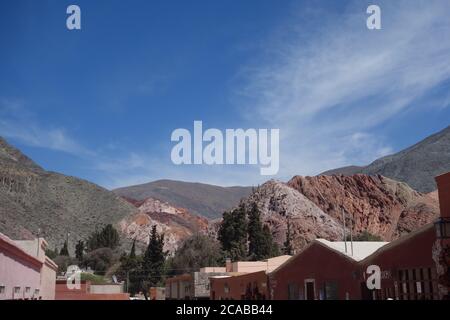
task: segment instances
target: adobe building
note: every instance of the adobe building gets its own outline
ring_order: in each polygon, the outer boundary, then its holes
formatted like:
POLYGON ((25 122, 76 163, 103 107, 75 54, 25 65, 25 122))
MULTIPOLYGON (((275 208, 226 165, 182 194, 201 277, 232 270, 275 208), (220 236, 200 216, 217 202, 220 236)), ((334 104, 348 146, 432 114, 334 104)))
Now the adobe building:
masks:
POLYGON ((226 275, 210 277, 211 296, 209 297, 213 300, 265 300, 269 298, 267 273, 274 270, 291 258, 288 254, 259 261, 246 261, 228 262, 228 268, 229 272, 226 275))
POLYGON ((362 299, 367 300, 385 300, 389 299, 400 300, 434 300, 439 299, 437 284, 437 277, 435 263, 432 256, 432 249, 436 238, 434 224, 427 224, 419 229, 392 242, 384 246, 368 257, 360 262, 362 279, 361 280, 362 299), (369 265, 374 265, 379 266, 381 273, 381 285, 380 289, 369 290, 365 284, 367 276, 366 270, 369 265))
MULTIPOLYGON (((196 272, 179 275, 166 279, 166 287, 165 291, 166 299, 185 300, 198 300, 211 298, 211 285, 210 278, 219 279, 223 277, 237 276, 238 275, 263 271, 264 273, 273 270, 291 257, 285 255, 260 261, 237 261, 233 262, 229 259, 226 260, 225 267, 205 267, 196 272)), ((219 299, 225 294, 223 284, 220 284, 214 293, 214 299, 219 299), (216 293, 219 296, 215 297, 216 293)))
POLYGON ((78 289, 74 288, 69 288, 67 284, 67 280, 56 280, 56 294, 55 299, 58 300, 129 300, 129 294, 123 292, 123 284, 99 284, 95 285, 90 282, 92 281, 80 280, 80 286, 78 289))
POLYGON ((333 242, 322 239, 316 239, 308 245, 301 251, 268 275, 269 283, 269 299, 278 300, 338 300, 361 299, 361 286, 358 262, 371 254, 388 243, 386 242, 367 242, 363 241, 350 243, 341 241, 337 242, 333 242))
POLYGON ((56 274, 58 266, 44 254, 47 247, 47 243, 44 239, 40 238, 33 240, 26 240, 14 241, 5 235, 0 233, 0 300, 21 299, 38 299, 53 300, 55 297, 55 286, 56 274))
POLYGON ((440 218, 435 222, 436 234, 436 240, 433 247, 433 258, 436 264, 436 268, 439 296, 440 299, 450 300, 450 172, 435 178, 438 188, 440 208, 440 218))
POLYGON ((268 299, 269 295, 267 283, 268 280, 266 271, 258 271, 249 273, 212 277, 210 278, 211 294, 211 300, 264 300, 268 299))

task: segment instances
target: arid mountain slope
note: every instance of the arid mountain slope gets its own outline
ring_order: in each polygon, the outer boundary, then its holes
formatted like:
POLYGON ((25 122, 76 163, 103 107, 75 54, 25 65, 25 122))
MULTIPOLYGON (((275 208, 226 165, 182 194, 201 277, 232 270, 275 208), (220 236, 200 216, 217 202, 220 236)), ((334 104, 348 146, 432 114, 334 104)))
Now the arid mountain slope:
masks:
POLYGON ((114 223, 135 212, 135 207, 108 190, 87 181, 44 170, 19 151, 8 144, 4 139, 0 139, 0 231, 13 238, 25 239, 37 236, 45 237, 50 242, 50 247, 61 246, 68 232, 72 250, 76 241, 87 238, 97 227, 110 223, 114 223))
POLYGON ((315 238, 324 238, 330 240, 343 240, 342 208, 346 213, 346 233, 349 234, 351 225, 350 220, 353 216, 353 233, 358 234, 365 230, 380 236, 387 241, 397 238, 402 234, 410 232, 433 220, 438 215, 438 205, 436 194, 423 194, 415 191, 405 184, 380 176, 355 175, 350 177, 342 176, 294 177, 287 183, 270 181, 257 188, 244 202, 248 207, 255 201, 261 211, 264 222, 270 226, 275 238, 280 246, 284 243, 286 235, 287 223, 291 223, 291 230, 295 249, 299 250, 315 238))
POLYGON ((375 175, 379 174, 406 183, 414 189, 423 192, 430 192, 436 190, 436 185, 433 177, 444 173, 450 171, 450 126, 443 130, 430 136, 414 145, 400 152, 376 160, 368 166, 362 167, 352 166, 326 171, 321 175, 331 175, 338 174, 351 175, 359 173, 370 175, 375 175))
POLYGON ((201 215, 212 219, 220 217, 224 211, 238 204, 241 198, 248 196, 251 193, 252 187, 222 187, 213 185, 170 180, 160 180, 140 185, 126 187, 113 190, 118 195, 137 200, 143 200, 149 198, 159 199, 175 206, 185 208, 194 214, 201 215))
POLYGON ((138 210, 136 214, 122 219, 119 223, 119 229, 130 239, 135 239, 141 243, 148 244, 151 229, 155 224, 159 233, 164 233, 165 237, 165 250, 172 252, 176 250, 183 240, 197 232, 206 233, 208 228, 208 219, 191 214, 186 209, 174 207, 167 203, 156 199, 151 198, 141 201, 137 201, 129 198, 126 200, 134 204, 138 210))
POLYGON ((326 213, 342 222, 342 212, 344 211, 348 219, 354 218, 354 229, 356 234, 366 230, 381 237, 386 240, 391 240, 403 233, 408 233, 433 220, 439 214, 438 203, 434 195, 418 193, 406 184, 381 176, 370 176, 359 174, 351 176, 326 176, 306 177, 296 176, 289 181, 288 185, 299 191, 318 206, 326 213))

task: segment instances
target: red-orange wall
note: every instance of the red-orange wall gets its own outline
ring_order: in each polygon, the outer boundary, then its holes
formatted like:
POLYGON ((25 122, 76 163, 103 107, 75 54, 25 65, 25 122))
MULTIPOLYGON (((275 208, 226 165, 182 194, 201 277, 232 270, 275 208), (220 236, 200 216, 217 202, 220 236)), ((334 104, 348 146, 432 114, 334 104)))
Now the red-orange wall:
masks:
POLYGON ((262 298, 269 299, 268 290, 267 275, 265 271, 258 272, 250 273, 237 276, 233 276, 225 278, 210 278, 210 298, 216 300, 223 300, 227 299, 232 300, 241 300, 243 295, 247 294, 246 293, 247 286, 250 285, 252 289, 257 285, 258 291, 262 296, 262 298), (228 294, 224 289, 226 283, 229 288, 228 294))
POLYGON ((436 177, 436 181, 438 186, 439 191, 439 199, 440 205, 441 217, 445 217, 450 218, 450 173, 447 173, 440 176, 436 177))
POLYGON ((273 293, 273 300, 288 300, 288 284, 298 284, 301 298, 305 296, 305 279, 315 279, 315 299, 319 299, 320 290, 325 284, 325 282, 335 282, 339 285, 337 288, 339 299, 345 299, 348 291, 350 299, 360 299, 360 284, 359 280, 354 278, 357 274, 358 267, 355 262, 336 252, 323 246, 319 243, 313 242, 310 246, 304 249, 301 253, 290 260, 280 269, 276 270, 269 275, 269 283, 270 289, 273 293))

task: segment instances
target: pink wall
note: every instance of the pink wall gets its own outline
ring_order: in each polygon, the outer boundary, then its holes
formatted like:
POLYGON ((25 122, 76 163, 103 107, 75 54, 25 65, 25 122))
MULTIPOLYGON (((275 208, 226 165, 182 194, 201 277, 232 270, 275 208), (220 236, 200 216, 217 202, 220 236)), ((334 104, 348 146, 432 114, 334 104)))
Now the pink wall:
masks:
POLYGON ((33 298, 36 289, 40 289, 40 280, 41 276, 40 273, 41 265, 38 260, 26 257, 28 256, 16 248, 7 243, 2 242, 0 238, 0 286, 4 286, 4 293, 0 293, 0 300, 11 299, 16 299, 33 298), (13 292, 15 287, 20 287, 20 294, 14 294, 13 292), (27 287, 29 287, 29 293, 25 292, 27 287))

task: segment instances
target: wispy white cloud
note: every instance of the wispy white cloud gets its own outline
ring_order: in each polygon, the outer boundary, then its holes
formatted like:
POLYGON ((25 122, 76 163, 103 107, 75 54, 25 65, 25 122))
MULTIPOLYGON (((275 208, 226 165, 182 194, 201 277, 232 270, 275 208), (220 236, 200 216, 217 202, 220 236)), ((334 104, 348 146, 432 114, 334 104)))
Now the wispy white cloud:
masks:
MULTIPOLYGON (((276 32, 274 37, 264 45, 267 49, 262 59, 247 68, 244 74, 245 89, 240 91, 246 108, 245 112, 253 120, 257 114, 261 122, 281 129, 282 141, 281 174, 288 177, 294 174, 316 174, 326 169, 349 164, 365 164, 386 153, 393 152, 388 141, 372 133, 373 129, 411 107, 417 99, 422 97, 435 87, 450 79, 450 21, 448 17, 450 1, 379 1, 382 13, 382 30, 367 30, 365 22, 367 16, 360 2, 351 3, 344 14, 335 15, 324 11, 322 15, 328 19, 316 24, 313 29, 302 27, 309 14, 300 14, 276 32)), ((314 17, 321 16, 315 10, 314 17)))
POLYGON ((23 101, 6 99, 0 99, 0 135, 9 138, 15 139, 27 145, 37 147, 45 148, 60 151, 79 156, 91 156, 96 153, 85 147, 69 136, 64 128, 56 127, 43 126, 25 106, 23 101))

